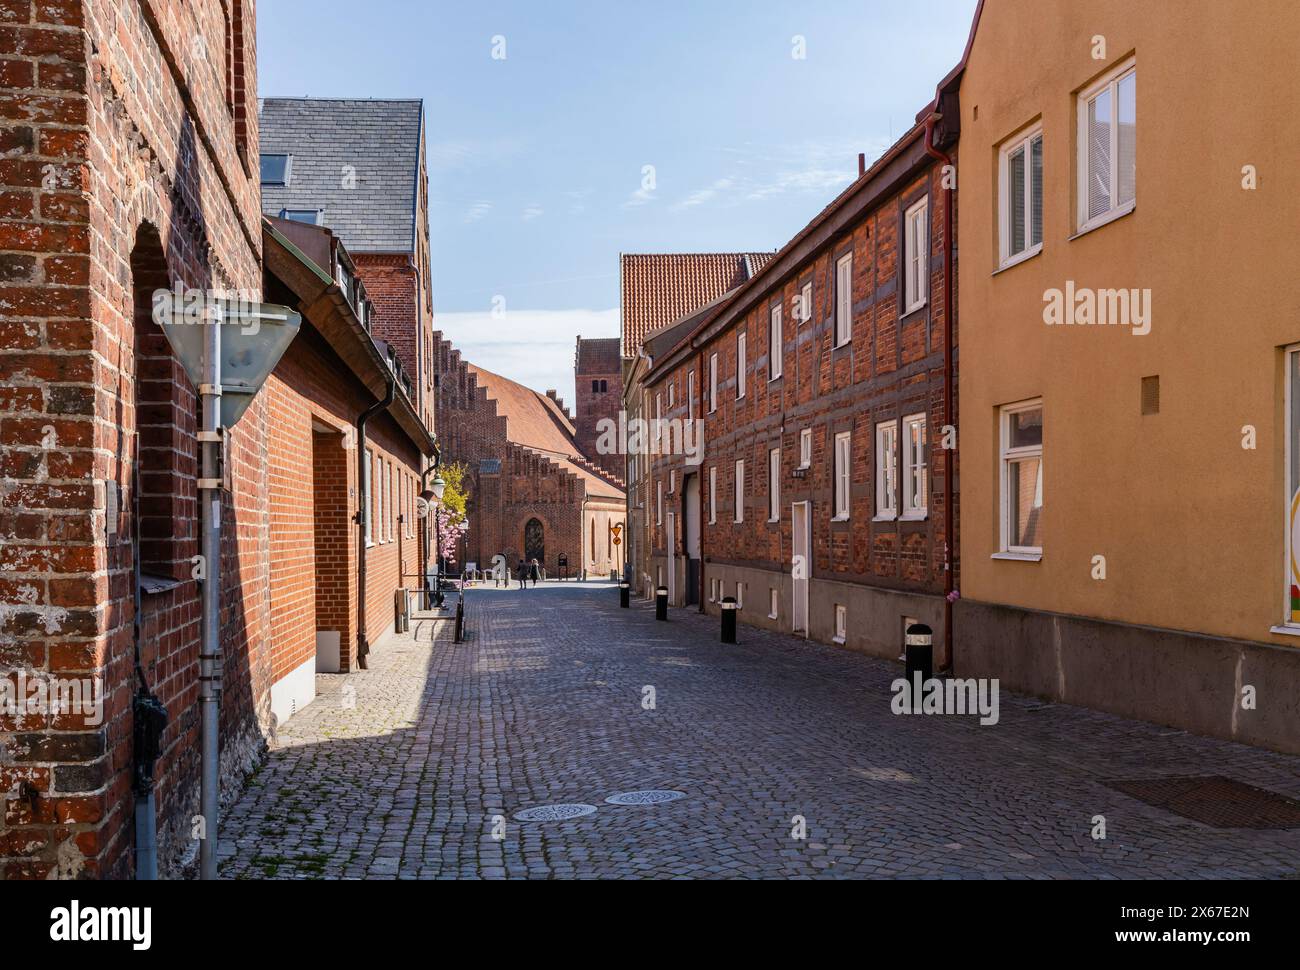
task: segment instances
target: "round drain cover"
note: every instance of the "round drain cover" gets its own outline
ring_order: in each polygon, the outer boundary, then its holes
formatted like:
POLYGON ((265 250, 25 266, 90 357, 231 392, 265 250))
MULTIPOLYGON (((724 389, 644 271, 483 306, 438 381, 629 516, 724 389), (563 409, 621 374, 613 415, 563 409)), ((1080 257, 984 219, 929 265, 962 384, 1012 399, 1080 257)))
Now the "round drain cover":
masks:
POLYGON ((558 804, 527 809, 515 813, 514 817, 517 821, 528 822, 541 822, 570 820, 593 814, 598 810, 595 806, 584 804, 558 804))
POLYGON ((628 806, 645 805, 654 805, 674 801, 686 797, 686 793, 672 790, 645 790, 618 794, 605 799, 608 804, 628 806))

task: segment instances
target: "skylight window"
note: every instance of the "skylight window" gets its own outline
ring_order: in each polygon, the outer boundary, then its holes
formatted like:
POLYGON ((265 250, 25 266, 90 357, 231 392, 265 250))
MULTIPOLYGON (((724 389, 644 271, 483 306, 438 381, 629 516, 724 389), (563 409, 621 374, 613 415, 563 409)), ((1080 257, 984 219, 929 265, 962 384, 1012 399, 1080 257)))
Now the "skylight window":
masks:
POLYGON ((291 156, 287 154, 260 154, 260 181, 262 185, 283 186, 288 186, 291 169, 291 156))

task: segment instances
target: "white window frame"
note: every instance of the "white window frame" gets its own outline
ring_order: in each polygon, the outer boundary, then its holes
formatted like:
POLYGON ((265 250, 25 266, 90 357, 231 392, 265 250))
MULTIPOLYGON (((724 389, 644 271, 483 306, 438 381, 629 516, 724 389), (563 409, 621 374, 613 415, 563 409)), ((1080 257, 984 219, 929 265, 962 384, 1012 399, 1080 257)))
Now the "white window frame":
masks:
POLYGON ((770 448, 768 465, 769 477, 769 510, 768 523, 775 523, 780 521, 780 499, 781 451, 780 447, 770 448))
POLYGON ((800 437, 800 469, 807 469, 811 467, 812 462, 813 440, 813 432, 811 428, 806 428, 801 430, 800 437))
POLYGON ((904 278, 905 313, 912 313, 925 306, 929 299, 929 223, 928 210, 929 200, 926 196, 905 210, 904 278))
POLYGON ((834 346, 839 347, 852 342, 853 330, 852 287, 852 272, 853 256, 851 252, 840 257, 836 264, 836 301, 834 346))
POLYGON ((744 467, 745 463, 743 459, 737 459, 735 463, 735 477, 733 493, 734 505, 733 521, 738 524, 744 522, 744 467))
POLYGON ((718 355, 716 352, 710 355, 709 394, 709 413, 714 413, 717 409, 718 355))
POLYGON ((367 457, 363 465, 364 479, 363 486, 364 500, 361 504, 365 518, 365 542, 367 547, 373 546, 373 511, 372 507, 374 502, 373 487, 373 481, 374 477, 372 468, 374 461, 374 452, 370 449, 366 449, 367 457))
POLYGON ((676 474, 675 470, 670 470, 668 494, 672 495, 676 494, 676 474))
POLYGON ((895 521, 898 517, 899 490, 898 473, 898 445, 899 423, 896 419, 877 423, 875 433, 876 454, 875 459, 875 489, 876 521, 895 521), (892 501, 889 488, 892 483, 892 501))
POLYGON ((833 505, 834 515, 832 521, 848 521, 851 517, 852 453, 852 432, 840 432, 834 436, 833 463, 833 505))
POLYGON ((717 466, 710 466, 709 475, 709 524, 716 524, 717 520, 717 466))
POLYGON ((1014 448, 1009 447, 1011 419, 1013 415, 1035 410, 1044 410, 1044 430, 1045 426, 1045 413, 1042 397, 1001 407, 999 419, 999 479, 1000 556, 1015 558, 1042 559, 1043 547, 1018 546, 1011 543, 1012 527, 1012 518, 1010 506, 1010 468, 1013 463, 1027 459, 1039 459, 1039 470, 1037 484, 1037 500, 1041 506, 1042 501, 1044 470, 1043 445, 1014 448))
POLYGON ((747 333, 742 332, 737 335, 736 353, 737 359, 736 400, 744 399, 747 392, 747 333))
POLYGON ((813 314, 813 284, 811 281, 804 284, 801 289, 800 298, 800 322, 806 323, 811 322, 813 314))
POLYGON ((769 349, 768 362, 769 382, 780 379, 783 375, 783 316, 781 304, 776 304, 769 309, 769 349))
POLYGON ((1130 58, 1078 94, 1077 101, 1077 121, 1078 143, 1077 178, 1078 200, 1077 233, 1083 233, 1129 213, 1136 207, 1136 156, 1134 166, 1134 199, 1121 204, 1117 202, 1119 184, 1118 151, 1119 129, 1119 84, 1128 77, 1136 74, 1136 58, 1130 58), (1088 106, 1099 94, 1110 90, 1112 113, 1110 144, 1111 168, 1109 182, 1111 208, 1091 219, 1088 215, 1089 155, 1088 106))
POLYGON ((735 597, 737 610, 743 610, 744 606, 744 594, 745 584, 737 580, 736 585, 736 593, 735 597))
POLYGON ((777 588, 769 587, 769 611, 768 618, 775 621, 779 619, 779 592, 777 588))
POLYGON ((902 423, 902 506, 900 519, 923 520, 928 516, 929 468, 927 451, 929 444, 928 437, 927 416, 923 413, 904 416, 902 423), (919 454, 913 452, 911 430, 917 424, 921 429, 921 444, 919 454), (920 504, 916 504, 919 496, 920 504))
POLYGON ((389 543, 395 541, 396 510, 394 490, 396 473, 395 464, 390 459, 387 463, 387 514, 386 527, 389 543))
POLYGON ((656 481, 656 526, 662 526, 663 520, 663 482, 661 478, 656 481))
POLYGON ((656 392, 655 399, 656 404, 655 409, 655 418, 654 431, 652 436, 654 451, 657 455, 662 453, 662 427, 663 397, 662 392, 656 392))
POLYGON ((695 415, 694 411, 695 405, 696 375, 693 369, 688 372, 687 391, 687 399, 688 419, 694 420, 695 415))
POLYGON ((1000 268, 1006 268, 1037 255, 1043 249, 1043 214, 1038 212, 1038 227, 1039 241, 1033 244, 1033 179, 1032 150, 1034 142, 1043 143, 1043 127, 1038 123, 1008 141, 1002 148, 999 155, 999 200, 1000 268), (1024 209, 1025 213, 1025 249, 1016 254, 1010 251, 1012 235, 1011 209, 1010 166, 1012 156, 1022 149, 1024 153, 1025 165, 1024 209))
POLYGON ((835 634, 833 638, 833 642, 840 645, 847 643, 847 606, 840 604, 835 604, 835 634))

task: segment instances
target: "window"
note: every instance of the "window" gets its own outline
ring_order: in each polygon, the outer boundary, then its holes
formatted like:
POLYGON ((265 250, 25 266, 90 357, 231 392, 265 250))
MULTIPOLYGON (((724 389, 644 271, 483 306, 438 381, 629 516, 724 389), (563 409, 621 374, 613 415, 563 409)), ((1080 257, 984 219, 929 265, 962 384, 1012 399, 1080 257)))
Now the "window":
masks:
POLYGON ((1080 231, 1091 228, 1130 210, 1135 205, 1136 173, 1136 69, 1131 61, 1079 95, 1079 212, 1078 221, 1080 231))
POLYGON ((808 322, 812 320, 813 316, 813 284, 809 282, 802 287, 800 301, 800 318, 801 322, 808 322))
POLYGON ((847 608, 843 605, 836 604, 835 609, 835 629, 834 642, 841 645, 847 643, 847 608))
POLYGON ((776 621, 779 617, 779 594, 776 588, 769 587, 769 603, 770 605, 768 618, 776 621))
POLYGON ((835 346, 841 346, 852 340, 852 254, 847 254, 838 261, 836 269, 836 305, 835 328, 835 346))
MULTIPOLYGON (((1300 562, 1300 491, 1300 379, 1300 347, 1290 347, 1286 355, 1286 388, 1285 409, 1286 435, 1284 451, 1286 490, 1283 497, 1286 514, 1286 546, 1288 553, 1287 564, 1300 562)), ((1288 630, 1300 629, 1300 587, 1292 567, 1285 570, 1282 581, 1284 627, 1288 630)))
POLYGON ((663 402, 662 397, 662 393, 656 393, 655 400, 655 423, 653 435, 654 449, 655 453, 662 453, 662 432, 663 428, 662 419, 663 402))
POLYGON ((372 485, 372 475, 373 453, 367 448, 367 458, 363 465, 363 472, 364 476, 363 489, 365 501, 361 505, 365 523, 364 527, 366 546, 373 545, 373 528, 371 510, 370 506, 373 500, 372 485))
POLYGON ((675 406, 675 378, 674 381, 668 385, 668 406, 670 410, 675 406))
POLYGON ((1043 407, 1041 400, 1002 408, 1001 418, 1001 511, 1002 553, 1041 556, 1043 495, 1042 469, 1043 447, 1043 407))
POLYGON ((747 335, 742 332, 737 336, 737 348, 736 352, 737 366, 736 395, 737 400, 744 398, 746 393, 747 345, 747 335))
POLYGON ((676 493, 676 475, 675 470, 670 470, 669 488, 668 490, 670 495, 676 493))
POLYGON ((607 380, 599 380, 599 392, 603 394, 608 392, 608 385, 607 380))
POLYGON ((287 186, 291 175, 292 156, 287 154, 260 154, 260 185, 287 186))
POLYGON ((396 473, 394 465, 391 460, 387 462, 387 514, 386 529, 389 542, 395 541, 395 524, 397 509, 395 502, 395 481, 396 473))
POLYGON ((714 466, 709 469, 709 524, 716 524, 717 518, 717 468, 714 466))
POLYGON ((780 462, 781 452, 780 448, 769 449, 769 522, 778 522, 780 518, 780 473, 781 469, 780 462))
POLYGON ((657 503, 656 508, 656 525, 662 525, 663 519, 663 482, 660 480, 656 482, 657 503))
POLYGON ((735 597, 737 610, 743 610, 744 592, 745 586, 746 585, 738 581, 736 584, 736 593, 735 597))
POLYGON ((735 465, 734 494, 734 522, 742 523, 744 519, 744 460, 736 460, 735 465))
POLYGON ((913 312, 926 304, 928 297, 928 200, 923 199, 907 210, 905 220, 905 312, 913 312))
POLYGON ((592 380, 592 393, 599 393, 600 383, 598 380, 592 380))
POLYGON ((800 436, 800 467, 805 469, 810 467, 812 463, 812 429, 802 429, 800 436))
POLYGON ((834 444, 834 507, 836 520, 848 520, 851 514, 850 494, 851 488, 851 432, 836 434, 834 444))
POLYGON ((782 311, 778 304, 770 309, 769 353, 769 380, 775 380, 781 377, 783 372, 783 354, 782 311))
POLYGON ((928 495, 928 472, 926 460, 926 415, 913 415, 903 419, 903 517, 924 518, 927 513, 928 495))
POLYGON ((718 355, 714 353, 710 356, 709 369, 709 413, 715 412, 717 408, 717 387, 718 355))
POLYGON ((717 578, 710 578, 710 587, 709 602, 717 602, 717 578))
POLYGON ((1042 246, 1043 158, 1042 154, 1043 142, 1041 128, 1035 128, 1026 135, 1013 139, 1000 153, 1000 215, 1001 265, 1006 266, 1038 252, 1042 246))
POLYGON ((694 411, 696 392, 696 375, 694 370, 688 371, 687 392, 687 397, 688 419, 694 419, 695 415, 694 411))
POLYGON ((892 519, 897 517, 898 508, 897 497, 897 444, 898 424, 895 420, 877 425, 876 434, 876 515, 877 519, 892 519))
POLYGON ((282 209, 280 213, 280 217, 287 220, 300 222, 311 225, 320 225, 321 221, 322 211, 318 209, 282 209))

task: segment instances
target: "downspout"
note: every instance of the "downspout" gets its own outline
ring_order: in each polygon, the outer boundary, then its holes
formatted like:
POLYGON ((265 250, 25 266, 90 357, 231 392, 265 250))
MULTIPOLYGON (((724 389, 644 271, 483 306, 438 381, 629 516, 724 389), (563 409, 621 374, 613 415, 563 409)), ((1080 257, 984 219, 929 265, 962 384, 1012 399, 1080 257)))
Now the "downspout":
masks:
POLYGON ((359 669, 368 669, 367 656, 370 651, 366 627, 366 560, 367 556, 366 527, 370 513, 370 489, 367 484, 366 471, 366 428, 370 418, 387 410, 395 400, 396 380, 389 370, 385 368, 386 396, 364 411, 356 421, 357 445, 357 472, 359 507, 354 519, 357 525, 357 548, 358 552, 357 575, 358 603, 357 613, 358 619, 357 646, 359 669))
MULTIPOLYGON (((945 195, 944 214, 944 310, 945 319, 943 356, 944 382, 944 422, 955 429, 953 409, 954 395, 953 347, 955 308, 953 297, 955 250, 953 235, 953 207, 955 191, 955 167, 950 156, 933 144, 934 123, 941 119, 940 101, 937 96, 933 108, 925 123, 925 147, 927 152, 951 171, 941 171, 945 195)), ((953 564, 953 550, 955 538, 954 480, 957 464, 958 442, 955 437, 947 458, 944 479, 944 502, 945 518, 944 541, 944 640, 948 654, 948 672, 955 671, 955 645, 953 637, 953 605, 957 597, 953 564)))
POLYGON ((700 348, 697 358, 696 405, 700 423, 698 447, 701 460, 697 470, 698 490, 698 524, 700 552, 699 587, 697 591, 698 612, 703 615, 707 612, 704 599, 705 579, 705 542, 706 520, 704 515, 705 503, 705 489, 703 453, 704 447, 705 412, 703 403, 704 371, 704 350, 700 348))

